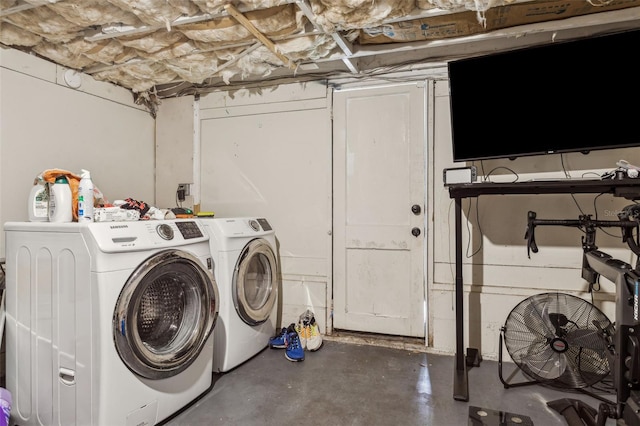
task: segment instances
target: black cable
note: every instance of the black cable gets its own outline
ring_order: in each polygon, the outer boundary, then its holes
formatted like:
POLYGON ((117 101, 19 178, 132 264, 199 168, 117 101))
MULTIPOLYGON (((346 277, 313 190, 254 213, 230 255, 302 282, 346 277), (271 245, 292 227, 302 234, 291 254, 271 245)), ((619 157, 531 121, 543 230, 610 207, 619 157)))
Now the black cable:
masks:
POLYGON ((602 179, 602 175, 599 174, 595 172, 586 172, 582 174, 581 177, 584 178, 588 175, 593 175, 598 178, 602 179))
MULTIPOLYGON (((595 220, 598 220, 598 211, 596 203, 597 203, 597 199, 605 193, 601 193, 594 197, 593 203, 594 209, 594 214, 595 220)), ((622 237, 622 229, 621 231, 621 235, 615 235, 607 232, 604 228, 600 227, 597 228, 607 235, 612 236, 610 237, 618 238, 622 237)))
POLYGON ((601 193, 594 197, 593 204, 594 212, 594 216, 596 220, 598 219, 598 215, 597 202, 598 198, 604 194, 602 193, 601 193))
MULTIPOLYGON (((481 250, 483 245, 483 235, 480 223, 479 216, 479 212, 478 199, 476 196, 476 218, 477 226, 479 231, 480 239, 480 243, 478 248, 474 252, 469 255, 469 250, 471 246, 471 231, 468 219, 466 222, 467 230, 468 230, 469 238, 467 247, 466 252, 466 257, 471 258, 481 250)), ((467 217, 470 217, 471 205, 471 199, 469 205, 467 212, 467 217)))
POLYGON ((571 178, 570 174, 568 173, 564 164, 564 154, 561 153, 560 156, 561 166, 564 174, 566 178, 571 178))
POLYGON ((489 179, 488 179, 491 175, 491 174, 497 170, 502 169, 508 170, 510 172, 515 176, 515 180, 514 180, 509 183, 514 183, 518 181, 519 177, 519 175, 513 170, 507 167, 503 166, 498 166, 491 170, 485 177, 485 181, 489 181, 489 179))
POLYGON ((483 177, 483 182, 486 182, 488 177, 488 176, 485 175, 484 164, 482 160, 480 160, 480 164, 481 174, 483 177))
POLYGON ((582 209, 576 199, 574 194, 570 194, 579 211, 582 215, 585 215, 584 211, 582 209))

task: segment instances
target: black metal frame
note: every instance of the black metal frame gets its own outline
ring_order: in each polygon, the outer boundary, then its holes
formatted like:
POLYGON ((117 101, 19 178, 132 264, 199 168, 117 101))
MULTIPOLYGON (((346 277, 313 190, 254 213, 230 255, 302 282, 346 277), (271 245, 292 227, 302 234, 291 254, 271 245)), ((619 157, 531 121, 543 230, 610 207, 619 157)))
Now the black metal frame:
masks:
POLYGON ((502 382, 505 389, 516 387, 520 387, 529 385, 540 384, 540 382, 536 380, 532 380, 528 381, 513 383, 507 382, 503 377, 503 336, 505 329, 504 325, 501 329, 499 336, 499 346, 498 369, 498 373, 500 381, 502 382))
MULTIPOLYGON (((463 297, 464 299, 462 264, 463 260, 462 235, 462 199, 478 197, 482 195, 515 195, 538 194, 600 194, 607 193, 628 199, 640 199, 640 187, 638 179, 576 180, 565 179, 554 181, 539 181, 502 183, 484 182, 449 185, 449 195, 455 202, 455 300, 456 346, 453 391, 454 400, 469 401, 469 391, 467 361, 464 351, 464 332, 463 297)), ((469 348, 476 352, 478 350, 469 348)))
POLYGON ((634 254, 640 259, 640 245, 637 240, 640 227, 640 204, 626 206, 618 215, 620 221, 606 221, 592 220, 589 215, 581 215, 578 220, 537 220, 535 212, 529 212, 527 231, 525 237, 528 241, 528 249, 536 253, 538 249, 535 240, 535 227, 542 225, 578 227, 586 233, 582 240, 583 256, 582 276, 589 284, 591 289, 601 275, 616 285, 616 307, 615 326, 601 330, 601 336, 608 348, 607 356, 612 373, 616 398, 615 402, 600 398, 601 402, 597 411, 582 402, 565 398, 549 402, 548 406, 560 412, 570 425, 604 426, 607 418, 624 419, 627 426, 640 426, 640 412, 637 408, 627 409, 629 403, 634 404, 640 397, 640 323, 638 310, 640 287, 640 260, 634 267, 599 250, 595 242, 596 229, 603 227, 621 227, 623 240, 634 254))

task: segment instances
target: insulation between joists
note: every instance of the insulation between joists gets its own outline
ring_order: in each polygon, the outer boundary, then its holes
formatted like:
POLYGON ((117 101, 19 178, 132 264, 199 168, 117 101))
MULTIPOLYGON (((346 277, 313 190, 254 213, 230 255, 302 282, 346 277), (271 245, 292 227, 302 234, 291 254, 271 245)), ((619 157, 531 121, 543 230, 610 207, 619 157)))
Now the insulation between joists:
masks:
MULTIPOLYGON (((220 78, 228 83, 234 77, 267 76, 275 69, 330 57, 351 57, 351 48, 344 48, 344 43, 357 40, 359 44, 393 43, 459 36, 483 30, 485 15, 501 6, 521 4, 553 4, 554 0, 543 1, 509 0, 241 0, 231 3, 251 25, 242 25, 225 13, 225 0, 0 0, 0 42, 44 57, 64 66, 89 73, 97 80, 109 81, 137 92, 145 92, 157 85, 182 81, 200 85, 213 78, 220 78), (456 16, 430 13, 462 9, 456 16), (425 18, 398 21, 414 15, 429 16, 425 18), (297 5, 304 1, 304 14, 297 5), (254 45, 262 37, 262 46, 254 45), (456 23, 456 31, 449 30, 456 23)), ((611 9, 639 6, 640 0, 602 0, 604 6, 611 9)), ((593 0, 566 2, 576 10, 575 14, 594 13, 593 0)), ((504 19, 498 12, 496 22, 504 19)))
MULTIPOLYGON (((224 73, 217 74, 217 68, 227 60, 236 60, 242 49, 224 46, 244 41, 247 48, 255 35, 230 16, 177 26, 172 24, 181 18, 205 14, 218 15, 225 11, 226 0, 102 0, 68 0, 43 2, 39 0, 0 0, 2 11, 28 2, 34 7, 4 16, 0 31, 0 41, 6 45, 30 47, 37 53, 62 65, 79 70, 103 69, 91 75, 98 80, 106 80, 130 88, 135 92, 145 91, 156 85, 176 79, 181 79, 198 84, 212 77, 221 76, 227 81, 234 76, 267 75, 274 69, 285 65, 293 68, 296 62, 310 58, 321 58, 331 53, 336 47, 335 41, 323 33, 301 37, 290 36, 304 33, 308 21, 295 4, 284 0, 251 0, 234 2, 233 7, 239 10, 248 10, 242 14, 268 41, 266 48, 255 49, 231 66, 225 67, 224 73), (116 35, 111 38, 88 42, 85 37, 91 28, 113 29, 116 35), (118 35, 117 28, 138 28, 149 27, 151 31, 130 35, 118 35)), ((314 0, 309 2, 317 17, 316 24, 332 32, 338 27, 346 29, 375 23, 389 17, 399 16, 416 7, 415 0, 354 1, 350 0, 314 0)))

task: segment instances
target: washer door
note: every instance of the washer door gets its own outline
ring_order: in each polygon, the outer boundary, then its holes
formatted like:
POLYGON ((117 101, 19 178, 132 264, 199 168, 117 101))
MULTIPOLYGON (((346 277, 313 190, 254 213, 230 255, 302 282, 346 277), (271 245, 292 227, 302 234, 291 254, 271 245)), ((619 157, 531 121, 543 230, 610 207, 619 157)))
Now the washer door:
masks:
POLYGON ((218 314, 218 290, 212 274, 202 267, 198 259, 189 253, 178 250, 166 250, 153 255, 139 266, 128 279, 121 292, 115 307, 113 322, 115 346, 120 357, 129 369, 138 375, 150 379, 161 379, 174 376, 186 369, 200 354, 214 327, 218 314))
POLYGON ((269 318, 277 299, 277 265, 276 258, 268 242, 261 239, 255 239, 245 246, 239 257, 235 267, 232 285, 233 300, 237 313, 244 322, 250 325, 257 325, 264 322, 269 318))

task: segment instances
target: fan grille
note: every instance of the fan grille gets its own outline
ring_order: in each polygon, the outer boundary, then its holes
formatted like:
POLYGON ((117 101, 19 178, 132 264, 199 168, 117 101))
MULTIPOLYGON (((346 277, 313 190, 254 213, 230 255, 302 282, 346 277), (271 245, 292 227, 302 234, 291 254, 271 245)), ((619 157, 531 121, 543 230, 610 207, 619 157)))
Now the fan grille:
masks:
POLYGON ((556 387, 576 389, 590 386, 600 381, 609 375, 610 367, 606 356, 607 346, 600 334, 600 328, 605 328, 611 324, 607 316, 594 305, 578 297, 561 293, 544 293, 529 297, 518 304, 509 314, 503 329, 504 342, 507 350, 515 364, 528 376, 536 380, 556 387))

